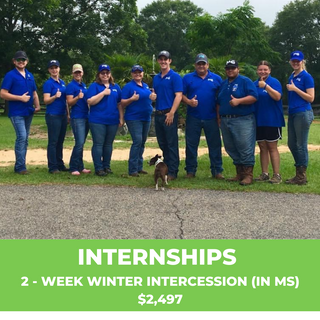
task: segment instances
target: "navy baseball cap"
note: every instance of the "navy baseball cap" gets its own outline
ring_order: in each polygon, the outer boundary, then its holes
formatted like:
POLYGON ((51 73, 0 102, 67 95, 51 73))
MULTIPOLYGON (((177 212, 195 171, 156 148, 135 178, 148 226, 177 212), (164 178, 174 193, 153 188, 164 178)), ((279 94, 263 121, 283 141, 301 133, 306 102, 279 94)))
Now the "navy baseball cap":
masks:
POLYGON ((238 62, 235 60, 228 60, 226 63, 225 68, 230 68, 228 67, 234 68, 238 68, 238 62))
POLYGON ((294 51, 291 53, 290 60, 296 60, 300 61, 304 60, 304 56, 302 52, 300 51, 294 51))
POLYGON ((55 66, 60 67, 60 64, 58 60, 50 60, 48 63, 48 68, 51 68, 49 67, 55 66))
POLYGON ((23 51, 17 51, 14 56, 13 58, 14 60, 21 59, 25 59, 27 60, 28 58, 25 52, 23 51))
POLYGON ((167 58, 170 59, 170 53, 168 51, 162 50, 164 51, 159 52, 158 57, 159 59, 162 55, 163 56, 167 58))
POLYGON ((200 53, 196 56, 195 61, 195 63, 203 62, 208 63, 208 59, 206 55, 202 53, 200 53))
POLYGON ((98 69, 98 71, 99 73, 104 70, 110 71, 111 69, 109 65, 105 64, 101 64, 98 69))
POLYGON ((143 70, 142 66, 138 65, 134 65, 131 70, 131 72, 133 72, 138 71, 143 72, 143 70))

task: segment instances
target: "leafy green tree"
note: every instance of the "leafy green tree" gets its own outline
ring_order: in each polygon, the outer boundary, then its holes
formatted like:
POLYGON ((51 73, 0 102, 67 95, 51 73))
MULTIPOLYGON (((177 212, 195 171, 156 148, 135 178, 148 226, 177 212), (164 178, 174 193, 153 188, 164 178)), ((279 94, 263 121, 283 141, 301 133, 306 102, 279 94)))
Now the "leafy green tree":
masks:
POLYGON ((191 48, 188 43, 186 37, 186 33, 188 28, 194 19, 202 14, 203 10, 195 5, 194 3, 188 0, 184 1, 178 0, 159 0, 153 2, 142 9, 138 19, 138 21, 143 29, 147 32, 148 38, 148 47, 147 52, 149 55, 156 54, 162 50, 167 50, 171 53, 174 65, 175 64, 179 70, 192 61, 191 48))

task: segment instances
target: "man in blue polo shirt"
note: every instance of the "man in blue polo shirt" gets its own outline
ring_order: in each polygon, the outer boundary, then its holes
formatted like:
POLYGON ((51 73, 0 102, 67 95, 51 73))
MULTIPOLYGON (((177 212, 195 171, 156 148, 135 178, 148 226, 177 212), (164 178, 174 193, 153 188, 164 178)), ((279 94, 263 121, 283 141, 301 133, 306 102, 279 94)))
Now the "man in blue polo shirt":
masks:
POLYGON ((221 147, 221 142, 216 105, 216 96, 222 82, 221 76, 212 73, 209 69, 208 57, 205 54, 201 53, 196 56, 195 63, 195 71, 191 73, 187 74, 183 77, 183 96, 182 101, 188 105, 187 110, 186 129, 185 133, 186 139, 186 165, 185 169, 187 173, 186 178, 192 178, 196 176, 198 149, 202 128, 204 130, 205 136, 207 141, 211 166, 210 167, 213 178, 220 179, 224 179, 223 175, 221 147))
POLYGON ((26 167, 26 157, 28 142, 28 138, 31 124, 34 113, 40 111, 40 105, 38 96, 36 91, 37 89, 33 75, 26 69, 28 62, 28 57, 24 51, 17 51, 14 56, 13 61, 15 68, 5 75, 1 88, 1 97, 5 100, 9 101, 9 117, 12 123, 16 133, 15 151, 16 163, 15 161, 14 171, 19 174, 28 174, 26 167))
POLYGON ((257 90, 253 82, 248 78, 240 75, 239 67, 237 61, 233 60, 228 60, 225 67, 227 79, 222 82, 218 96, 218 106, 220 117, 223 140, 226 151, 233 160, 233 162, 236 167, 237 176, 227 181, 239 181, 241 185, 248 185, 252 183, 253 179, 253 169, 255 162, 255 158, 254 153, 255 149, 256 127, 256 123, 254 113, 254 104, 258 98, 257 90))
POLYGON ((155 127, 158 144, 163 153, 164 161, 168 167, 168 181, 177 179, 177 177, 179 166, 179 158, 178 135, 177 131, 178 117, 177 110, 181 101, 183 88, 182 80, 179 74, 173 71, 170 67, 172 60, 168 51, 161 51, 158 55, 158 62, 161 69, 160 73, 155 76, 153 82, 154 89, 157 96, 155 118, 155 127))

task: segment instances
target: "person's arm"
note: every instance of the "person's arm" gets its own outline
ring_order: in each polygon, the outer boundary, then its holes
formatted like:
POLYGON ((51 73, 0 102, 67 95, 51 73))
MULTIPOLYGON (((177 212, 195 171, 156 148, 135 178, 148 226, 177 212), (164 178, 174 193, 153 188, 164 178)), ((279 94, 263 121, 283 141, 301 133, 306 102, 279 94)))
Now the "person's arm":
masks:
POLYGON ((78 95, 74 97, 73 95, 68 95, 66 96, 67 102, 70 108, 71 108, 76 104, 78 100, 82 99, 84 96, 84 94, 80 88, 80 91, 78 95))
POLYGON ((297 93, 301 98, 310 103, 314 102, 315 92, 314 88, 310 88, 306 89, 306 92, 305 92, 301 90, 297 87, 295 85, 293 82, 293 80, 292 79, 290 84, 287 84, 287 87, 288 91, 292 91, 297 93))
POLYGON ((39 112, 41 108, 38 95, 36 91, 34 91, 33 94, 33 103, 35 107, 34 113, 35 113, 39 112))
POLYGON ((264 88, 262 89, 266 90, 269 95, 273 100, 278 101, 281 99, 281 93, 274 89, 268 84, 265 81, 261 80, 258 82, 259 88, 264 88))
POLYGON ((195 95, 192 99, 188 99, 186 95, 182 95, 182 102, 183 102, 192 107, 197 107, 198 105, 197 95, 195 95))
POLYGON ((87 100, 87 103, 91 106, 93 106, 99 103, 104 97, 104 96, 109 95, 111 94, 111 90, 110 89, 106 87, 104 90, 96 95, 93 96, 87 100))
POLYGON ((126 99, 121 99, 121 104, 124 110, 129 104, 130 104, 135 101, 139 100, 139 96, 140 97, 138 93, 137 95, 135 90, 134 93, 130 98, 126 99))
POLYGON ((121 102, 117 105, 119 112, 119 126, 121 126, 121 128, 124 124, 124 109, 122 105, 122 102, 121 102))
POLYGON ((169 126, 170 125, 173 123, 174 115, 177 110, 182 99, 182 92, 176 92, 175 94, 175 98, 172 105, 170 112, 166 114, 166 117, 165 124, 169 126))
POLYGON ((29 92, 27 92, 22 95, 16 95, 9 93, 10 92, 6 89, 1 89, 1 90, 0 94, 2 99, 9 101, 20 101, 25 103, 29 101, 30 99, 30 97, 29 92))
POLYGON ((43 99, 45 104, 48 105, 54 102, 56 99, 61 97, 61 93, 59 89, 57 89, 57 91, 55 95, 51 96, 50 95, 52 94, 48 93, 44 93, 43 95, 43 99))

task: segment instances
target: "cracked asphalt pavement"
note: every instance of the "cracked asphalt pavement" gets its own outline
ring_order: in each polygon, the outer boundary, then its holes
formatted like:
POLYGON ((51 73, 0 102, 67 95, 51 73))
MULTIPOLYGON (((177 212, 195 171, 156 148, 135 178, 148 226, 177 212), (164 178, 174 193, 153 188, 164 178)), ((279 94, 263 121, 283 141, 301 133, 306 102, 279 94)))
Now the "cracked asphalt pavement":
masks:
POLYGON ((7 239, 320 239, 320 196, 307 194, 263 193, 236 192, 205 190, 186 190, 170 189, 163 191, 156 191, 152 188, 137 188, 101 186, 73 186, 51 185, 32 186, 0 185, 0 239, 7 239))

